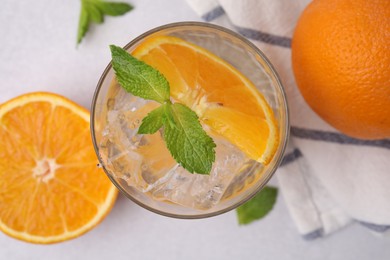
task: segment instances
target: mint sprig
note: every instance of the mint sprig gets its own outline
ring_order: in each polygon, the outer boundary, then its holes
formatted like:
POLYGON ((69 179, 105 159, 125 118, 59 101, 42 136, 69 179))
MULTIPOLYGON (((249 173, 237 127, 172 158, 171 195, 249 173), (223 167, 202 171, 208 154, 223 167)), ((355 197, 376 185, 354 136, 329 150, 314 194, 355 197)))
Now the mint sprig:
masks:
POLYGON ((132 56, 120 47, 111 44, 112 64, 119 83, 127 92, 144 99, 157 101, 162 105, 152 111, 143 119, 138 131, 139 134, 153 134, 163 127, 163 137, 172 156, 181 166, 191 173, 206 174, 210 173, 212 165, 215 160, 215 144, 212 138, 203 129, 195 112, 183 104, 177 103, 173 104, 170 100, 170 90, 169 83, 159 71, 132 56))
POLYGON ((267 186, 257 194, 250 200, 236 209, 239 224, 241 225, 248 224, 254 221, 262 218, 268 214, 272 209, 276 201, 278 188, 267 186))
POLYGON ((80 43, 87 32, 89 28, 90 23, 94 23, 99 24, 103 23, 104 19, 104 15, 115 16, 119 16, 124 14, 128 12, 133 9, 133 6, 127 3, 113 2, 107 2, 100 0, 81 0, 81 8, 79 20, 77 39, 77 44, 80 43))

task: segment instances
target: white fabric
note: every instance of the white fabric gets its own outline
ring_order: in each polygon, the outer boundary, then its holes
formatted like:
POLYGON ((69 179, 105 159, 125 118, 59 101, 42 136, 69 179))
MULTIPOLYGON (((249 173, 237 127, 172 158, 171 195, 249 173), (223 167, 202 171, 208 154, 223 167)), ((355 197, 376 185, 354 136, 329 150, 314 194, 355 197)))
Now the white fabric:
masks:
POLYGON ((274 65, 280 76, 288 97, 292 130, 290 142, 286 155, 294 155, 294 151, 299 158, 279 168, 277 172, 281 190, 300 233, 310 239, 339 229, 352 221, 357 221, 374 230, 382 232, 390 228, 390 150, 389 139, 377 143, 371 142, 360 143, 356 140, 344 136, 317 116, 305 103, 296 86, 292 72, 291 63, 291 51, 287 43, 291 39, 296 22, 309 0, 280 0, 276 1, 262 0, 187 0, 190 6, 204 19, 214 23, 228 27, 239 32, 248 37, 262 50, 274 65), (259 39, 248 34, 247 29, 277 38, 275 43, 266 39, 259 39), (318 140, 312 140, 317 139, 316 130, 320 131, 318 140), (342 140, 346 140, 351 144, 345 144, 342 140))

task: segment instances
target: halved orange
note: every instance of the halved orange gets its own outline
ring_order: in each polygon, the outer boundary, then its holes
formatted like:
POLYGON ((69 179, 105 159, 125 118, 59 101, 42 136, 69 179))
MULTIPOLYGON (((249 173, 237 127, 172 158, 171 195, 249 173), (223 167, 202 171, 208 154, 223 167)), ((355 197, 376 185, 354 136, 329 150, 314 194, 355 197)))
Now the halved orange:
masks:
POLYGON ((166 77, 170 84, 171 94, 175 101, 183 103, 195 110, 202 122, 210 127, 212 131, 225 138, 244 152, 251 158, 265 164, 269 163, 276 151, 278 144, 278 126, 272 110, 263 96, 249 80, 235 68, 217 56, 198 46, 178 38, 170 36, 158 36, 147 39, 134 50, 132 54, 158 70, 166 77))
POLYGON ((15 238, 34 243, 53 243, 70 239, 79 236, 97 225, 111 209, 116 199, 117 190, 108 179, 102 170, 97 167, 97 159, 92 145, 89 128, 89 112, 66 98, 54 94, 41 92, 28 94, 20 96, 0 105, 0 230, 15 238))

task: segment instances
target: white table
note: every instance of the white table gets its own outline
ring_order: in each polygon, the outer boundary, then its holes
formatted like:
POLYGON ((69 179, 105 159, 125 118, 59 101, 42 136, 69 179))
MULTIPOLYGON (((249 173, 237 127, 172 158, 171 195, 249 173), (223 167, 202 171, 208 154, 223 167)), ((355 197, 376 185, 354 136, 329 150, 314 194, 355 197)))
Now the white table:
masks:
MULTIPOLYGON (((298 233, 288 213, 282 196, 279 196, 275 209, 264 219, 248 226, 238 226, 234 211, 213 218, 198 220, 182 220, 166 218, 144 210, 120 195, 117 203, 107 218, 98 226, 88 233, 76 239, 55 245, 34 245, 18 241, 0 233, 0 259, 166 259, 344 259, 371 259, 375 260, 390 259, 390 238, 377 237, 360 225, 352 225, 331 236, 313 241, 304 241, 298 233)), ((116 18, 107 18, 103 25, 91 27, 90 31, 80 46, 76 49, 76 34, 79 12, 79 1, 27 0, 2 0, 0 8, 0 35, 1 39, 0 58, 0 103, 23 93, 42 90, 55 92, 63 95, 88 108, 98 79, 110 59, 108 44, 124 45, 141 33, 156 26, 172 22, 188 20, 200 20, 184 0, 129 0, 136 6, 135 10, 122 17, 116 18)), ((276 181, 272 180, 273 185, 277 185, 276 181)))

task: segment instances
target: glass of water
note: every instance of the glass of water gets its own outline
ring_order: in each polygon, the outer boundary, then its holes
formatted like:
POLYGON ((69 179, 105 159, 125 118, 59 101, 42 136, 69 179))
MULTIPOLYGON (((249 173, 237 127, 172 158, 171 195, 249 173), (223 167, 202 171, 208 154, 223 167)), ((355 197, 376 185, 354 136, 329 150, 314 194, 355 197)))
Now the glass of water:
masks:
MULTIPOLYGON (((91 129, 94 146, 101 165, 110 179, 123 194, 136 203, 149 210, 162 215, 179 218, 202 218, 221 214, 237 207, 251 198, 265 186, 281 162, 288 138, 289 124, 287 103, 283 88, 276 72, 264 54, 254 45, 242 36, 225 28, 207 23, 193 22, 182 22, 166 25, 153 29, 136 38, 124 47, 130 53, 149 40, 159 36, 173 36, 200 47, 222 59, 252 83, 261 94, 271 109, 277 126, 275 138, 278 144, 272 156, 266 164, 254 160, 229 141, 215 134, 211 134, 216 144, 216 160, 210 175, 191 174, 173 160, 166 148, 161 133, 149 136, 136 134, 144 115, 156 106, 152 102, 133 96, 122 89, 117 83, 111 63, 107 66, 98 83, 92 104, 91 129)), ((190 97, 194 93, 188 93, 190 97)))

